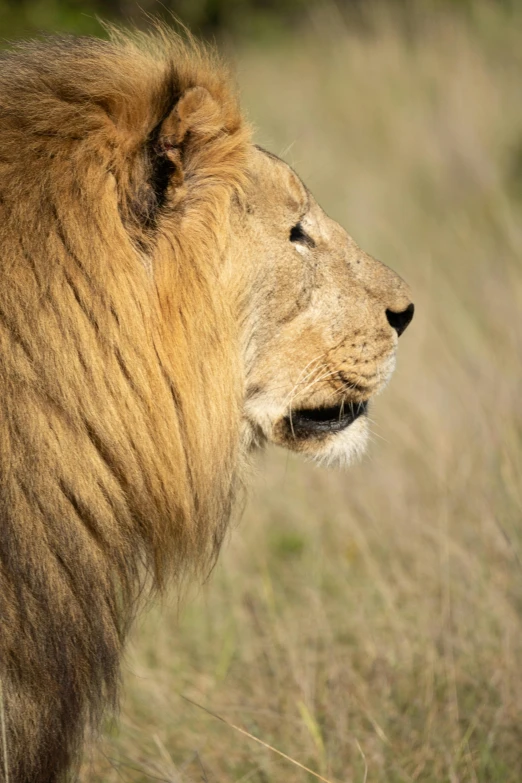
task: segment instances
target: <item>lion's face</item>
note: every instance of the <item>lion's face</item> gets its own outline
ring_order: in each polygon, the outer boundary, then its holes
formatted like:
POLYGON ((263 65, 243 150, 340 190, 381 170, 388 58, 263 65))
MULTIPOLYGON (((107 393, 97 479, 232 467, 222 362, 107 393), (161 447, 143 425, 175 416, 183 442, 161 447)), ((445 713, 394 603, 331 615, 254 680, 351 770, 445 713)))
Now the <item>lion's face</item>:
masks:
POLYGON ((291 168, 276 157, 254 147, 251 166, 252 185, 247 195, 247 206, 238 211, 236 231, 242 244, 233 255, 234 276, 242 279, 242 329, 245 376, 244 424, 246 441, 250 446, 269 441, 329 462, 345 462, 365 448, 368 428, 368 402, 385 387, 394 369, 398 337, 411 321, 414 309, 407 286, 394 272, 361 250, 341 226, 327 216, 291 168))

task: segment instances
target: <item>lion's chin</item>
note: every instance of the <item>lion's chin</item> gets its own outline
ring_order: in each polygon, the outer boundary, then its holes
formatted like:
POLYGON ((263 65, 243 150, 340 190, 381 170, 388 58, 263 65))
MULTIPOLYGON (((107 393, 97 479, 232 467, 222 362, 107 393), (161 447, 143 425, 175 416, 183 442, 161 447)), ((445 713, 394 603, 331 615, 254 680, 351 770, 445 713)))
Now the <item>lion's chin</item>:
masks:
POLYGON ((309 444, 309 448, 302 450, 305 454, 316 462, 330 468, 335 467, 344 468, 361 458, 365 452, 367 446, 369 431, 367 416, 361 416, 341 432, 329 436, 319 444, 309 444))
POLYGON ((333 407, 295 410, 279 420, 273 430, 271 440, 279 445, 302 454, 321 464, 329 466, 345 467, 361 456, 365 451, 368 439, 367 402, 353 403, 345 403, 333 407))
POLYGON ((345 467, 364 454, 368 440, 368 401, 352 402, 343 401, 332 407, 327 406, 295 408, 290 412, 281 410, 277 405, 271 406, 258 400, 256 404, 251 401, 247 409, 244 421, 243 444, 245 454, 253 452, 269 443, 297 452, 321 464, 331 467, 345 467))

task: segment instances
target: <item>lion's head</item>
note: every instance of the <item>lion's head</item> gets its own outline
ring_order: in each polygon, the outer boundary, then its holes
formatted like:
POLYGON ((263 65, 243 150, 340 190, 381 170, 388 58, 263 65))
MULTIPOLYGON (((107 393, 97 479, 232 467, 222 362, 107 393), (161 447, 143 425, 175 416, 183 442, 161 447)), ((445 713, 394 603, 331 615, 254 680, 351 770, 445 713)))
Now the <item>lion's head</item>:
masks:
POLYGON ((412 320, 414 308, 406 285, 395 273, 360 249, 351 237, 322 210, 294 171, 277 157, 261 149, 253 148, 250 155, 251 183, 241 207, 233 212, 232 254, 235 264, 232 274, 232 289, 239 287, 242 358, 245 375, 244 405, 244 437, 251 445, 267 441, 314 456, 322 461, 344 463, 364 449, 368 426, 367 415, 368 401, 384 387, 393 372, 398 338, 412 320))
POLYGON ((391 375, 398 336, 414 312, 406 288, 394 274, 362 252, 337 224, 327 218, 289 166, 253 145, 223 65, 203 50, 162 30, 153 36, 115 37, 110 41, 60 39, 22 45, 0 56, 0 400, 0 676, 7 758, 0 749, 0 781, 7 763, 11 782, 42 783, 61 781, 81 740, 84 725, 117 695, 119 657, 130 619, 145 585, 162 586, 170 573, 180 578, 189 568, 207 571, 223 539, 246 453, 267 440, 326 459, 347 458, 364 444, 366 405, 391 375))

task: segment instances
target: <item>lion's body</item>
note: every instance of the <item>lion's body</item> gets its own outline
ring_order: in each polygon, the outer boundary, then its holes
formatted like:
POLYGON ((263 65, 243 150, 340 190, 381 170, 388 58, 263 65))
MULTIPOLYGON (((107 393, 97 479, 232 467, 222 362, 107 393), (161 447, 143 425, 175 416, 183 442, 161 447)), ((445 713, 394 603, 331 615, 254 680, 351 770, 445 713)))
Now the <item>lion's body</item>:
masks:
POLYGON ((169 572, 179 575, 188 568, 207 565, 218 549, 230 511, 237 454, 239 415, 239 377, 228 315, 214 292, 223 216, 243 177, 247 136, 222 73, 215 65, 173 41, 148 52, 126 44, 60 42, 28 46, 3 58, 0 71, 0 549, 0 674, 7 727, 7 760, 11 781, 32 783, 57 780, 71 760, 87 718, 95 716, 106 699, 115 700, 121 645, 145 577, 160 585, 169 572), (130 233, 140 228, 120 194, 134 198, 119 159, 138 145, 139 134, 158 125, 170 108, 173 90, 179 92, 201 84, 225 107, 230 134, 209 145, 207 160, 197 161, 202 182, 186 209, 185 228, 167 262, 156 252, 155 286, 151 288, 141 246, 130 233), (216 176, 205 183, 205 165, 216 176))
POLYGON ((154 36, 115 37, 109 42, 70 39, 23 45, 0 57, 0 717, 0 781, 15 783, 57 783, 65 779, 80 747, 86 725, 95 725, 105 704, 116 704, 121 651, 129 624, 144 591, 210 568, 223 539, 247 450, 268 440, 326 459, 345 459, 365 443, 367 400, 385 384, 393 368, 397 339, 414 312, 403 282, 356 246, 345 232, 325 215, 290 168, 252 145, 224 70, 213 56, 160 30, 154 36))

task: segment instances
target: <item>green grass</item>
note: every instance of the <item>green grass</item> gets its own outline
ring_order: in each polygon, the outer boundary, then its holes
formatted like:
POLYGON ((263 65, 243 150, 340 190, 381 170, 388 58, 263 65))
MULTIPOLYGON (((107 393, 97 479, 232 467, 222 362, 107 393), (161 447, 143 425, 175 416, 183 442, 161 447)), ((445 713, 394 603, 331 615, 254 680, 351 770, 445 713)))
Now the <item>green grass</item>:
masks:
POLYGON ((136 627, 124 666, 125 695, 119 723, 108 725, 103 739, 87 756, 82 779, 102 783, 124 781, 310 783, 314 778, 180 698, 183 693, 331 780, 358 783, 518 783, 522 778, 522 405, 522 239, 520 162, 522 142, 522 18, 481 3, 466 17, 432 12, 413 19, 414 29, 401 34, 384 11, 366 33, 349 29, 331 14, 312 20, 310 32, 271 48, 239 47, 235 53, 245 104, 258 129, 257 140, 292 163, 330 214, 341 222, 364 248, 399 271, 412 286, 418 314, 400 345, 398 371, 373 410, 375 438, 367 458, 348 472, 325 472, 284 453, 272 452, 261 458, 249 506, 226 546, 211 579, 179 610, 173 595, 168 606, 154 606, 136 627))

